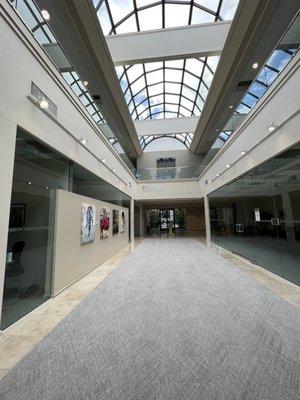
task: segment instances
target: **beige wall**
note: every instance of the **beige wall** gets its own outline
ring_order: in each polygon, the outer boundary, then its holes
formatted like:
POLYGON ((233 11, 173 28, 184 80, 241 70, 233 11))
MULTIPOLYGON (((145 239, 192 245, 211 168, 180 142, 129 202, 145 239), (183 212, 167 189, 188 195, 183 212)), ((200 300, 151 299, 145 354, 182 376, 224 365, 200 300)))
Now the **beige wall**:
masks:
POLYGON ((190 207, 186 208, 186 213, 187 231, 190 232, 205 232, 205 221, 204 208, 203 206, 201 207, 190 207))
POLYGON ((121 207, 87 197, 61 190, 57 190, 55 233, 53 286, 53 294, 56 294, 81 277, 90 271, 105 260, 125 248, 129 242, 129 216, 127 208, 121 207), (81 203, 88 203, 96 206, 97 217, 96 226, 96 234, 94 242, 81 245, 80 240, 81 214, 81 203), (126 232, 112 235, 112 209, 121 210, 125 210, 126 220, 126 232), (101 239, 99 226, 100 210, 101 206, 110 208, 110 234, 108 238, 101 239))

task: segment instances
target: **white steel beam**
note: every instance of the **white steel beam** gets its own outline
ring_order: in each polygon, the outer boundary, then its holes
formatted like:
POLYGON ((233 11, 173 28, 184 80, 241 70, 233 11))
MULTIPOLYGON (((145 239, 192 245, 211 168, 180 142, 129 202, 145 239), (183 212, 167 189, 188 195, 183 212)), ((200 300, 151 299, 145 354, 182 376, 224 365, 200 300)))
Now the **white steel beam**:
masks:
POLYGON ((179 59, 197 56, 207 56, 220 55, 232 22, 225 22, 217 22, 193 25, 185 27, 170 28, 148 31, 125 34, 111 35, 106 37, 107 43, 113 60, 115 65, 129 65, 138 63, 165 60, 179 59))
POLYGON ((134 125, 139 137, 141 136, 156 135, 171 134, 190 133, 194 132, 198 122, 199 118, 197 117, 183 117, 181 118, 176 118, 158 119, 138 121, 134 121, 134 125))

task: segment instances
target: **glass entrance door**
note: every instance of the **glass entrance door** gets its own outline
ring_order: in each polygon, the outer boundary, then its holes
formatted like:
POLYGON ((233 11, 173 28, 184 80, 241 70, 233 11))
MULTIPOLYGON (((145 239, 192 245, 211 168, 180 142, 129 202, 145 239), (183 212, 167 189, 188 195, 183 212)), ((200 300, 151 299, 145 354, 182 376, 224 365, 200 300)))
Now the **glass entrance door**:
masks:
POLYGON ((161 219, 160 220, 160 227, 161 231, 166 231, 170 228, 174 229, 174 215, 175 217, 174 209, 161 209, 160 212, 161 219))

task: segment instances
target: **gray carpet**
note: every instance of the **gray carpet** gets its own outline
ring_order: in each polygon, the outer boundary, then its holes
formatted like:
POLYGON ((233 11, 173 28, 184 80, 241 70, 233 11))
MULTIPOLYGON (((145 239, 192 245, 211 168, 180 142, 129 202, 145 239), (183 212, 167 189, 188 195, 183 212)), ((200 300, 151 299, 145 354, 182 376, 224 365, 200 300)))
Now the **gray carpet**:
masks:
POLYGON ((299 385, 299 360, 300 338, 299 310, 286 302, 211 251, 194 239, 147 239, 142 244, 30 353, 0 382, 0 400, 75 400, 79 399, 90 400, 176 400, 294 400, 300 398, 299 385))

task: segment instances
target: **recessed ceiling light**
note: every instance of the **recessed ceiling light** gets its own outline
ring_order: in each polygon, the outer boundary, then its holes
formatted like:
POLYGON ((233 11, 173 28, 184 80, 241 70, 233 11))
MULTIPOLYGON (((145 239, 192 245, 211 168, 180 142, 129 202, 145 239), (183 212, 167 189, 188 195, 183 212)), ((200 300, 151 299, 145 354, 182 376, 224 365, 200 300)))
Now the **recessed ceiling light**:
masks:
POLYGON ((84 86, 88 86, 88 81, 84 80, 83 82, 84 86))
POLYGON ((252 68, 254 69, 257 69, 259 66, 260 65, 256 62, 252 64, 252 68))
POLYGON ((241 154, 243 157, 246 153, 246 151, 244 150, 243 151, 242 149, 241 154))
POLYGON ((43 97, 39 102, 40 107, 43 109, 47 109, 49 108, 49 104, 47 100, 43 97))
POLYGON ((50 15, 48 11, 44 9, 41 11, 41 13, 44 19, 48 21, 49 19, 50 21, 50 15))
POLYGON ((86 139, 83 137, 82 137, 79 139, 82 144, 85 145, 87 143, 87 139, 86 139))

